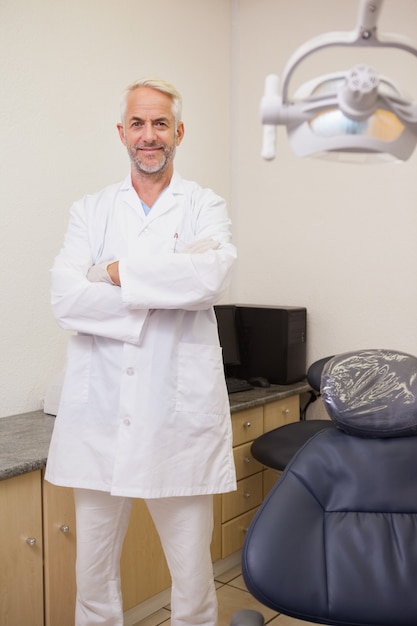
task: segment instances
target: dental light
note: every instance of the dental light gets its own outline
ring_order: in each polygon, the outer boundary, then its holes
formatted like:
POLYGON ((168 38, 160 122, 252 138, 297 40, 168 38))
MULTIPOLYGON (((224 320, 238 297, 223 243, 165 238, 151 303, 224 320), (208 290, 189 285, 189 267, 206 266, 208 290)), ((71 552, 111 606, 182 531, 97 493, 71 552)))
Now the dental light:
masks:
POLYGON ((417 49, 407 38, 394 34, 377 35, 377 23, 383 0, 361 0, 357 25, 354 31, 327 33, 308 41, 291 56, 284 70, 281 82, 276 74, 267 76, 261 106, 261 121, 264 126, 262 156, 266 160, 274 160, 276 148, 276 125, 286 125, 290 146, 299 157, 314 156, 344 160, 353 160, 359 155, 376 160, 407 160, 411 155, 417 142, 417 104, 409 99, 399 86, 387 78, 381 76, 371 67, 364 64, 358 65, 348 71, 322 76, 302 85, 289 100, 289 85, 293 72, 305 58, 319 50, 334 46, 384 48, 398 48, 417 57, 417 49))

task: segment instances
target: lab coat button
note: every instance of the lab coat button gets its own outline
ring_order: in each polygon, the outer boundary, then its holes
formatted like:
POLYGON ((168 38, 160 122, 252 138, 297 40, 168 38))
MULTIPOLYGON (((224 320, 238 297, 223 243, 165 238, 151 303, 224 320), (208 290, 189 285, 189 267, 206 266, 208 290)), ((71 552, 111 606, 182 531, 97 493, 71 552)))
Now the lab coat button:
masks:
POLYGON ((123 422, 125 426, 130 426, 130 422, 131 423, 129 419, 127 418, 126 417, 123 421, 123 422))
POLYGON ((134 368, 132 367, 128 367, 126 371, 127 375, 131 376, 134 375, 134 368))

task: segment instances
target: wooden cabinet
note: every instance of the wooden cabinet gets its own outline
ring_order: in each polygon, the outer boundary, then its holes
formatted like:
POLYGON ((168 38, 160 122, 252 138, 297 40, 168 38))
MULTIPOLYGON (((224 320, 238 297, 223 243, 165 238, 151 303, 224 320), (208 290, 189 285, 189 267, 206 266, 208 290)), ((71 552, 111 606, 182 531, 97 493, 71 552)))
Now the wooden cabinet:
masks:
MULTIPOLYGON (((224 558, 238 551, 242 546, 247 529, 259 506, 277 479, 279 473, 266 468, 252 457, 250 449, 254 439, 272 429, 299 419, 299 396, 295 395, 275 402, 233 413, 232 419, 234 455, 237 477, 237 491, 214 497, 214 530, 211 550, 213 562, 224 558)), ((45 546, 45 626, 72 626, 75 597, 75 518, 73 505, 72 490, 53 486, 44 482, 45 546)), ((121 567, 123 606, 125 612, 170 587, 170 577, 158 536, 144 501, 135 499, 121 558, 121 567)))
POLYGON ((214 496, 214 526, 211 547, 211 556, 213 563, 221 558, 221 543, 222 539, 221 534, 221 512, 222 496, 218 494, 214 496))
MULTIPOLYGON (((45 481, 43 485, 45 574, 45 626, 73 626, 76 594, 75 575, 75 514, 72 489, 57 487, 45 481)), ((124 612, 169 588, 171 583, 170 576, 158 535, 144 501, 135 498, 121 557, 121 580, 124 612)), ((221 496, 215 498, 214 516, 215 520, 212 547, 212 560, 221 559, 221 496)), ((28 621, 28 626, 36 626, 28 621)), ((39 598, 43 593, 41 588, 39 598)))
POLYGON ((236 518, 222 524, 222 537, 223 553, 224 557, 239 551, 242 547, 247 530, 257 510, 257 507, 244 514, 239 516, 236 518))
MULTIPOLYGON (((75 515, 72 489, 54 486, 44 481, 41 469, 0 481, 0 624, 27 626, 73 626, 76 590, 75 581, 75 550, 76 544, 75 515)), ((213 561, 218 561, 240 550, 248 527, 259 506, 279 474, 263 466, 252 457, 250 449, 254 439, 271 429, 299 419, 299 395, 293 395, 288 398, 232 413, 234 456, 238 481, 236 492, 214 496, 214 529, 211 550, 213 561)), ((121 558, 122 593, 124 611, 130 611, 134 607, 156 596, 170 587, 170 577, 158 536, 144 501, 135 499, 121 558)))
POLYGON ((121 557, 121 578, 123 602, 123 609, 126 611, 166 589, 170 587, 171 581, 159 537, 144 501, 135 499, 133 503, 131 515, 121 557))
POLYGON ((75 544, 76 540, 75 523, 75 512, 73 498, 73 490, 69 488, 57 487, 45 481, 43 485, 44 530, 45 584, 45 626, 72 626, 74 622, 76 588, 75 581, 75 544))
POLYGON ((279 477, 280 477, 283 472, 268 468, 263 471, 263 494, 265 499, 266 496, 275 484, 279 477))
POLYGON ((1 517, 0 528, 0 623, 5 625, 34 626, 42 626, 44 609, 43 602, 43 556, 42 521, 41 472, 38 470, 0 481, 0 512, 1 517))
POLYGON ((247 443, 234 447, 234 457, 236 473, 238 480, 242 479, 255 473, 260 472, 263 468, 262 464, 255 460, 251 453, 251 447, 252 441, 247 442, 247 443))
POLYGON ((259 407, 252 408, 232 414, 232 419, 233 443, 234 448, 239 445, 244 443, 251 442, 258 437, 264 432, 263 423, 263 406, 257 406, 259 407))
POLYGON ((246 531, 259 506, 280 474, 265 468, 252 457, 250 450, 253 440, 268 431, 291 422, 298 421, 300 417, 299 395, 295 395, 290 397, 257 407, 232 414, 234 454, 237 478, 237 491, 229 494, 222 494, 221 499, 221 531, 222 535, 221 550, 221 557, 225 558, 237 551, 242 547, 246 531))
POLYGON ((299 396, 292 396, 269 404, 265 404, 263 408, 264 412, 264 432, 267 432, 276 428, 292 422, 299 421, 300 417, 300 403, 299 396))
MULTIPOLYGON (((73 626, 76 594, 75 573, 75 554, 76 550, 75 513, 72 489, 54 486, 44 480, 43 487, 45 570, 45 626, 73 626)), ((158 536, 145 504, 143 500, 134 500, 131 516, 123 548, 121 560, 121 578, 124 612, 162 591, 170 586, 170 577, 158 536)))
POLYGON ((222 499, 222 522, 228 521, 260 505, 263 498, 262 471, 252 476, 242 479, 238 481, 236 491, 226 495, 222 499))

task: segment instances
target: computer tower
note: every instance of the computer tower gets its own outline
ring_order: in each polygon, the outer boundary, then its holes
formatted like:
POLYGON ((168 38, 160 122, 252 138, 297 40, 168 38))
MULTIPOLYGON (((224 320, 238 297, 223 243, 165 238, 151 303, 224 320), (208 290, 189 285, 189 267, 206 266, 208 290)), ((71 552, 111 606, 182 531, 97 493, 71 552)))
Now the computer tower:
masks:
POLYGON ((267 378, 270 383, 284 385, 290 384, 304 379, 306 375, 307 310, 302 307, 281 307, 246 305, 236 305, 236 321, 239 341, 241 364, 238 369, 240 378, 248 379, 259 376, 267 378))

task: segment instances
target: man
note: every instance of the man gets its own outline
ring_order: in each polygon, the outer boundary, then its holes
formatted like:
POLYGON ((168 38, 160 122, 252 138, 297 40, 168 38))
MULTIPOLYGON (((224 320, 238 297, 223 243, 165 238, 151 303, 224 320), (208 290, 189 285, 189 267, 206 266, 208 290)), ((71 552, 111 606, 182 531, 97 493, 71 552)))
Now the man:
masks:
POLYGON ((65 379, 48 458, 46 479, 54 484, 74 487, 77 522, 77 583, 76 626, 123 626, 119 576, 119 559, 133 497, 144 498, 158 530, 172 578, 171 626, 216 626, 217 607, 209 549, 213 524, 212 495, 236 489, 232 450, 230 412, 213 306, 228 284, 236 253, 231 241, 230 224, 224 201, 212 192, 180 177, 174 170, 173 159, 185 132, 181 117, 181 98, 175 88, 163 81, 153 79, 136 82, 127 89, 122 102, 122 118, 117 130, 131 160, 131 174, 122 182, 74 203, 64 245, 52 268, 52 308, 61 327, 75 332, 70 338, 65 379))

